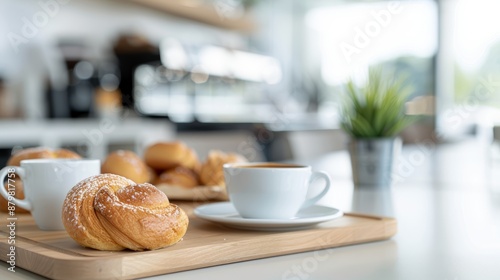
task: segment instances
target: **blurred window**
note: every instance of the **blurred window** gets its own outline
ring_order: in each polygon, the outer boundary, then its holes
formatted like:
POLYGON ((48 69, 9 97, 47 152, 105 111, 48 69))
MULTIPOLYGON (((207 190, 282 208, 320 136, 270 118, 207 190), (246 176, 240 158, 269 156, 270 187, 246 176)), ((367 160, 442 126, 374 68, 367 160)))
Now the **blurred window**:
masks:
POLYGON ((494 0, 462 0, 457 2, 450 8, 454 10, 449 24, 453 27, 452 46, 454 74, 453 79, 453 91, 448 105, 449 115, 455 117, 453 124, 468 124, 472 122, 476 124, 500 124, 500 28, 500 18, 497 14, 500 10, 500 1, 494 0))
POLYGON ((417 0, 415 1, 387 1, 339 3, 325 4, 310 8, 305 16, 306 34, 306 55, 320 67, 322 80, 328 88, 321 105, 325 110, 331 110, 331 106, 335 106, 337 95, 330 93, 335 92, 341 93, 343 85, 350 76, 362 81, 366 76, 369 65, 380 65, 400 73, 406 72, 415 88, 414 96, 434 95, 434 84, 435 66, 434 61, 438 47, 438 8, 435 1, 417 0))

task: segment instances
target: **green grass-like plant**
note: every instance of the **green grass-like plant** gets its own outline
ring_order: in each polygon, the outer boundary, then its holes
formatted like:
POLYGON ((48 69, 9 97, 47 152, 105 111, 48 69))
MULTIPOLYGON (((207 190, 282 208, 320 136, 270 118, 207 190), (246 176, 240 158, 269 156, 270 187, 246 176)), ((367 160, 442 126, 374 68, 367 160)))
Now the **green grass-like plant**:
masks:
POLYGON ((415 118, 412 116, 405 115, 405 104, 412 91, 412 87, 407 84, 405 78, 397 77, 394 75, 384 75, 380 69, 376 69, 370 68, 367 83, 361 88, 356 87, 352 79, 349 80, 346 86, 346 93, 342 104, 341 113, 342 116, 341 125, 344 130, 354 138, 385 138, 394 137, 399 134, 402 130, 414 122, 415 118))

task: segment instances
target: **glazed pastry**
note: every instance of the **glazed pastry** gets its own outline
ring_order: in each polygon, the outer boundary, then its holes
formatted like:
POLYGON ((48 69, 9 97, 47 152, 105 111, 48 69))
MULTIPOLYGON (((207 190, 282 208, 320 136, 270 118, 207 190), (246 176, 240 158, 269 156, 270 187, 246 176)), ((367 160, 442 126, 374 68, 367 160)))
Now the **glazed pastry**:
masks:
POLYGON ((209 152, 208 156, 204 163, 202 164, 200 172, 200 180, 203 185, 212 186, 225 186, 223 167, 224 164, 228 163, 247 162, 247 159, 241 155, 234 153, 225 153, 221 151, 214 150, 209 152))
POLYGON ((131 151, 118 150, 109 154, 103 163, 101 169, 101 173, 109 173, 119 175, 127 178, 137 183, 145 183, 150 181, 151 174, 143 160, 137 155, 131 151))
MULTIPOLYGON (((21 160, 29 159, 58 158, 63 158, 78 159, 82 157, 75 152, 65 149, 61 149, 53 150, 48 148, 40 147, 36 148, 29 148, 21 150, 13 154, 9 159, 7 163, 8 166, 20 166, 21 160)), ((19 199, 24 199, 24 190, 22 182, 19 176, 14 177, 14 183, 10 184, 14 185, 16 194, 15 197, 19 199)), ((8 203, 3 196, 0 196, 0 211, 4 212, 8 212, 8 203)), ((28 213, 30 212, 20 207, 16 207, 16 213, 28 213)), ((8 187, 6 183, 5 185, 6 189, 8 187)))
POLYGON ((64 202, 62 216, 65 228, 69 235, 80 245, 100 250, 122 250, 126 248, 137 251, 157 249, 175 244, 183 238, 188 226, 188 218, 184 211, 176 205, 170 203, 166 195, 151 184, 136 184, 132 181, 119 175, 109 174, 101 174, 86 179, 77 184, 68 194, 64 202))
POLYGON ((196 152, 181 142, 176 141, 174 142, 160 142, 150 146, 146 149, 145 154, 145 160, 146 164, 156 170, 162 171, 164 170, 171 169, 178 166, 182 166, 190 169, 195 170, 199 169, 200 164, 196 152))
POLYGON ((178 186, 186 188, 191 188, 195 187, 199 185, 198 177, 196 173, 192 170, 181 166, 179 166, 173 169, 169 170, 162 173, 155 182, 155 185, 159 185, 164 184, 174 186, 178 186))

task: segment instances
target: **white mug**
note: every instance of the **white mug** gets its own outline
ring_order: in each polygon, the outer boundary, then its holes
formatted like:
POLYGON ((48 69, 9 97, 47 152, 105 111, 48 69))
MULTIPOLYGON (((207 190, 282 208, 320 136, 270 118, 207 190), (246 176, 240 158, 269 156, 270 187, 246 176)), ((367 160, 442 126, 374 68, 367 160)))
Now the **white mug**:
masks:
POLYGON ((230 200, 242 218, 267 219, 288 219, 292 218, 302 209, 313 205, 317 202, 327 193, 330 188, 330 178, 325 172, 313 172, 310 166, 297 165, 293 164, 269 163, 236 163, 223 165, 227 191, 230 200), (317 195, 311 198, 307 198, 307 196, 311 183, 318 179, 323 179, 325 183, 323 190, 317 195))
POLYGON ((4 181, 7 176, 9 183, 14 179, 13 173, 17 174, 16 180, 21 179, 23 183, 25 199, 21 200, 13 197, 15 190, 10 190, 0 187, 0 192, 4 198, 16 207, 20 207, 30 211, 38 227, 43 230, 64 230, 62 219, 62 209, 63 203, 68 192, 80 181, 88 177, 95 175, 100 174, 100 160, 75 159, 32 159, 21 161, 20 166, 7 166, 0 170, 0 182, 4 181))

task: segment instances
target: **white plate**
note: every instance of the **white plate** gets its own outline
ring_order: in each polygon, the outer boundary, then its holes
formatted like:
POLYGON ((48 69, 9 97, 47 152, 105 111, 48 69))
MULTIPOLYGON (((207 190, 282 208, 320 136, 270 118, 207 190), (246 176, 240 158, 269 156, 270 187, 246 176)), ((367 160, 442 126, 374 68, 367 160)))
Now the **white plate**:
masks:
POLYGON ((195 209, 194 214, 198 217, 213 222, 219 223, 229 227, 243 229, 267 231, 292 230, 307 228, 319 223, 331 220, 342 216, 343 212, 337 209, 324 206, 316 205, 301 210, 294 218, 288 219, 250 219, 242 218, 237 212, 231 202, 220 202, 200 206, 195 209))

